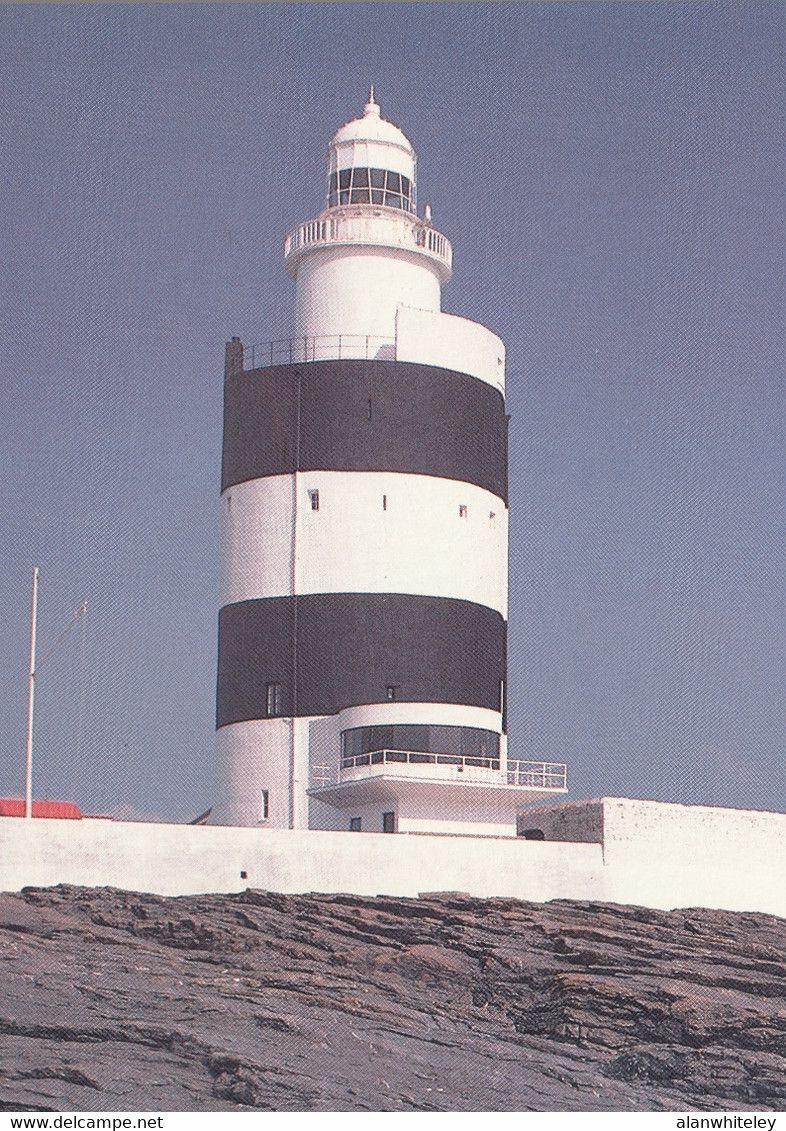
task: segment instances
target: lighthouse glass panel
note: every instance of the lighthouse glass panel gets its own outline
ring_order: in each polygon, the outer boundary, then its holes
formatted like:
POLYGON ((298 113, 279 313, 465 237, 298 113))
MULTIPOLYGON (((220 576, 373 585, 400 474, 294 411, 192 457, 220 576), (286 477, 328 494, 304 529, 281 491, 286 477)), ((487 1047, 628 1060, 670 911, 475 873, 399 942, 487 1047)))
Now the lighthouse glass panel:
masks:
POLYGON ((328 207, 334 207, 346 204, 379 204, 411 212, 415 211, 414 185, 410 179, 404 175, 390 170, 362 167, 343 168, 330 174, 328 186, 328 207))
POLYGON ((432 763, 450 765, 468 765, 499 770, 499 733, 479 728, 406 724, 354 728, 342 731, 342 768, 387 762, 432 763))

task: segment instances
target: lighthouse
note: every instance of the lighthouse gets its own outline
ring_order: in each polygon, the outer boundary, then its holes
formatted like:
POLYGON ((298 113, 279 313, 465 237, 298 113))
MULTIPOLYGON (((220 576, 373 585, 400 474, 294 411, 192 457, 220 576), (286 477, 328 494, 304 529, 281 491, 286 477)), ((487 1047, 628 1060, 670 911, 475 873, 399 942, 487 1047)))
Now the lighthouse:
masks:
POLYGON ((362 832, 515 835, 517 807, 565 790, 565 766, 509 757, 506 738, 507 452, 503 342, 491 330, 441 310, 441 292, 452 273, 452 247, 432 224, 430 207, 418 211, 416 154, 402 130, 383 118, 372 91, 361 116, 340 127, 329 144, 325 206, 316 217, 298 225, 284 240, 284 266, 294 281, 294 325, 290 337, 245 348, 237 337, 226 346, 221 513, 221 562, 217 695, 217 780, 212 823, 284 829, 320 828, 362 832))

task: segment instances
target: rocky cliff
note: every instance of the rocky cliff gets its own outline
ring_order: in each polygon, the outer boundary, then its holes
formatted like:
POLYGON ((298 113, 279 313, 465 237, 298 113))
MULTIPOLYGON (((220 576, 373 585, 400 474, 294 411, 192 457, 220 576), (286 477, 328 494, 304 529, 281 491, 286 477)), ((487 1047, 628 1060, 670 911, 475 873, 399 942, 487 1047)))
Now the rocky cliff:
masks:
POLYGON ((544 905, 446 894, 407 899, 315 895, 287 896, 262 892, 169 899, 114 890, 61 887, 0 896, 0 1109, 33 1111, 168 1110, 782 1110, 786 1109, 786 1024, 784 948, 786 921, 772 917, 701 910, 662 912, 607 904, 560 901, 544 905))

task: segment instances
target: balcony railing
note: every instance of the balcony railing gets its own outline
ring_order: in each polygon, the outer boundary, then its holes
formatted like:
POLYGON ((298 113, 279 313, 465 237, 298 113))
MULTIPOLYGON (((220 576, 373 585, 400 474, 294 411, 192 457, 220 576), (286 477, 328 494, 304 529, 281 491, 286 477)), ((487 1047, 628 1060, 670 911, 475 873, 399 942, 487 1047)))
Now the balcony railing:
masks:
POLYGON ((243 369, 248 370, 286 364, 301 363, 323 360, 350 359, 370 360, 375 359, 395 360, 396 339, 372 335, 356 335, 342 334, 291 338, 259 343, 243 347, 243 369))
POLYGON ((508 759, 507 764, 507 779, 509 784, 544 789, 567 790, 567 768, 566 764, 547 762, 539 762, 508 759))
POLYGON ((406 751, 392 750, 381 750, 343 758, 341 763, 342 769, 353 768, 360 766, 388 763, 432 764, 456 766, 462 769, 470 767, 500 770, 500 763, 498 759, 406 751))
POLYGON ((393 773, 406 767, 405 776, 416 778, 419 771, 412 774, 409 767, 424 767, 424 775, 437 780, 456 782, 462 781, 561 792, 566 790, 567 769, 565 764, 508 759, 504 770, 498 758, 471 757, 427 752, 420 752, 385 749, 342 758, 337 772, 326 765, 312 767, 311 786, 317 789, 374 775, 385 773, 388 766, 393 773), (430 774, 426 767, 432 767, 430 774))
POLYGON ((317 247, 326 247, 342 245, 392 247, 419 251, 437 264, 443 283, 450 277, 452 265, 452 247, 448 238, 436 230, 425 226, 407 211, 365 205, 354 205, 330 211, 332 216, 313 219, 297 226, 286 237, 284 245, 284 257, 292 274, 292 261, 297 260, 304 251, 317 247))

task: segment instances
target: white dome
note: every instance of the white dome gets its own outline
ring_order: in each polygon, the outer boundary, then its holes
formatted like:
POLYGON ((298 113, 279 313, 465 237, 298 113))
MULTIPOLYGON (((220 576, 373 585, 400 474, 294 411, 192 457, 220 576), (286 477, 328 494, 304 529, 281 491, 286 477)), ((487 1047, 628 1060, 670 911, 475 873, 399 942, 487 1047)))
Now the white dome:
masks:
POLYGON ((414 151, 409 141, 403 132, 389 121, 381 118, 380 107, 373 98, 373 88, 369 100, 365 106, 363 117, 352 120, 341 126, 332 139, 332 145, 355 141, 375 141, 398 146, 414 157, 414 151))

